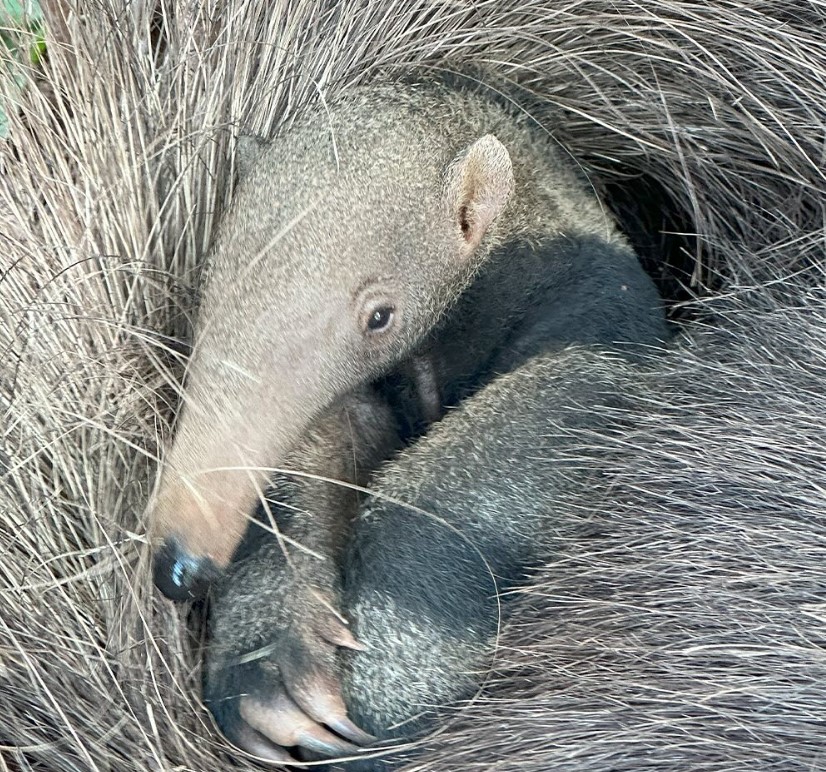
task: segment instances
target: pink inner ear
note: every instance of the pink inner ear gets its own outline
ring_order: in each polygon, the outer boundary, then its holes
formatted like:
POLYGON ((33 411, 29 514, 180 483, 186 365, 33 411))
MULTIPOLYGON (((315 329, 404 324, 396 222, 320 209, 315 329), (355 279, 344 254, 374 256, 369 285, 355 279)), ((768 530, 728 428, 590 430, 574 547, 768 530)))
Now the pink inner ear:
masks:
POLYGON ((497 187, 497 180, 489 180, 487 185, 472 189, 467 197, 468 202, 460 206, 458 213, 459 225, 465 242, 474 249, 481 242, 490 227, 503 210, 507 202, 510 189, 510 185, 501 185, 497 187))
POLYGON ((510 195, 513 183, 513 171, 510 157, 505 147, 492 135, 486 135, 473 143, 457 160, 452 183, 448 189, 449 199, 453 199, 454 211, 464 242, 473 250, 482 240, 486 232, 503 210, 510 195))

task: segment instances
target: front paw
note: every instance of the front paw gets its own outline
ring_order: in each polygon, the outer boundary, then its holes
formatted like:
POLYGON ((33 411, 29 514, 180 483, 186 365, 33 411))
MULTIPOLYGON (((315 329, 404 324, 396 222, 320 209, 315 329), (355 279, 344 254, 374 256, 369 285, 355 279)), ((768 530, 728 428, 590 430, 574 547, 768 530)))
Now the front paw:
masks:
POLYGON ((348 756, 375 739, 358 728, 348 717, 342 694, 338 648, 362 649, 337 610, 338 596, 331 583, 311 584, 285 569, 279 577, 268 576, 266 587, 242 571, 217 592, 212 612, 212 635, 206 658, 204 698, 226 738, 239 748, 264 759, 288 763, 304 751, 325 756, 348 756), (244 593, 245 585, 256 594, 244 593))

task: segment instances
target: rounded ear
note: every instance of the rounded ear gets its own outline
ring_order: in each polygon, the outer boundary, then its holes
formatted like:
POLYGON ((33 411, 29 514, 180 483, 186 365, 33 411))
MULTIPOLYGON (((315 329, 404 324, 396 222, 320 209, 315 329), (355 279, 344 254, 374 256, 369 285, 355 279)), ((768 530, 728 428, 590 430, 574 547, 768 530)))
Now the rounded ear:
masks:
POLYGON ((444 194, 448 212, 461 236, 464 254, 470 254, 479 244, 491 225, 502 212, 509 198, 514 182, 512 162, 507 149, 494 135, 489 134, 480 138, 459 154, 449 167, 446 177, 444 194))
POLYGON ((265 139, 251 135, 238 135, 236 143, 236 148, 235 163, 239 178, 246 177, 257 163, 266 145, 265 139))

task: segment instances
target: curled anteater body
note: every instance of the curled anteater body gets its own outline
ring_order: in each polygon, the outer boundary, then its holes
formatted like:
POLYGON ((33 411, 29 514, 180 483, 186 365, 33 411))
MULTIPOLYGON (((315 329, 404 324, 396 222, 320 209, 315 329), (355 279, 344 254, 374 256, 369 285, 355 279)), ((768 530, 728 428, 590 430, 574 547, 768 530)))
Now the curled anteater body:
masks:
POLYGON ((436 708, 470 695, 496 639, 500 592, 555 552, 572 496, 590 478, 567 459, 577 431, 603 426, 595 406, 622 402, 612 371, 667 339, 664 312, 653 283, 592 192, 562 159, 544 132, 473 92, 430 84, 364 87, 309 121, 299 123, 258 154, 256 170, 239 188, 211 255, 181 420, 154 511, 178 547, 165 553, 158 572, 163 587, 167 554, 185 550, 187 564, 196 563, 188 544, 202 544, 212 557, 227 542, 229 514, 235 511, 239 536, 269 478, 264 473, 257 488, 248 469, 288 468, 313 477, 292 485, 278 478, 271 496, 277 534, 239 561, 216 594, 206 680, 207 701, 230 739, 258 754, 281 760, 288 745, 340 755, 358 749, 323 728, 363 743, 367 738, 347 719, 347 708, 372 735, 410 734, 436 708), (234 479, 213 481, 214 449, 236 453, 234 479), (411 432, 425 435, 370 477, 411 432), (347 483, 370 488, 369 499, 355 503, 347 483), (226 491, 243 487, 248 491, 242 506, 226 491), (339 662, 334 647, 357 651, 339 662), (299 449, 288 461, 281 448, 299 449), (210 518, 223 525, 210 533, 210 518))
MULTIPOLYGON (((254 768, 216 734, 199 702, 201 652, 177 610, 152 588, 145 512, 177 402, 186 342, 191 341, 202 265, 230 200, 239 131, 278 139, 307 114, 324 115, 360 86, 415 72, 483 67, 482 79, 515 99, 573 158, 608 201, 668 300, 686 300, 685 285, 713 298, 679 308, 685 328, 673 350, 645 374, 602 353, 588 364, 621 403, 593 403, 598 422, 572 427, 566 460, 582 482, 570 496, 552 560, 521 594, 499 637, 484 691, 410 763, 418 769, 816 769, 822 766, 824 647, 822 388, 824 359, 822 298, 826 52, 820 3, 763 2, 755 4, 654 2, 636 9, 596 1, 567 5, 547 1, 459 6, 453 3, 266 4, 231 2, 161 9, 84 4, 57 26, 44 72, 9 111, 11 139, 2 146, 0 193, 0 398, 3 413, 0 490, 0 757, 7 766, 56 770, 254 768), (664 234, 645 244, 638 233, 664 234)), ((354 721, 370 723, 358 674, 343 679, 354 721)), ((380 415, 369 399, 363 418, 380 415)))

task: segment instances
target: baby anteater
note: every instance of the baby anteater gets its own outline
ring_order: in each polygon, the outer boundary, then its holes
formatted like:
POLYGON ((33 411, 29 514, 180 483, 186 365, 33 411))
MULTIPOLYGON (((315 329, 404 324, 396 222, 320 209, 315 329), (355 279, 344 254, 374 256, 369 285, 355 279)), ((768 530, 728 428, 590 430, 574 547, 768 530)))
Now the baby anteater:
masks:
POLYGON ((668 335, 658 295, 627 242, 579 174, 564 161, 551 139, 525 118, 478 93, 444 85, 407 83, 363 88, 293 125, 271 144, 244 143, 241 180, 211 256, 186 390, 186 401, 152 509, 156 536, 162 543, 155 580, 172 597, 196 595, 208 579, 225 574, 215 587, 204 694, 222 729, 235 744, 265 758, 287 761, 290 746, 329 756, 347 755, 373 739, 414 734, 436 716, 438 708, 474 692, 498 630, 500 593, 553 553, 565 527, 564 512, 587 480, 575 450, 608 413, 592 409, 619 404, 643 348, 655 346, 668 335), (259 524, 243 536, 257 505, 259 524))

